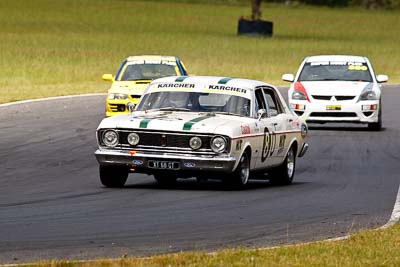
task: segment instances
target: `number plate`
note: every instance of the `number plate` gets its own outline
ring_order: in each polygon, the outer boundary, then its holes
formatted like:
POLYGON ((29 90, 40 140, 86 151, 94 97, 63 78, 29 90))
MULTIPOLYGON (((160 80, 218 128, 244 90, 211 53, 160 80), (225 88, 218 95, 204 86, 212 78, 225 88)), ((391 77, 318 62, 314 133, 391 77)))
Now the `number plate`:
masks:
POLYGON ((149 162, 148 160, 148 166, 149 168, 158 169, 168 169, 177 170, 181 167, 180 166, 179 162, 165 161, 150 160, 149 162))
POLYGON ((341 110, 341 106, 339 105, 327 105, 326 108, 326 110, 341 110))

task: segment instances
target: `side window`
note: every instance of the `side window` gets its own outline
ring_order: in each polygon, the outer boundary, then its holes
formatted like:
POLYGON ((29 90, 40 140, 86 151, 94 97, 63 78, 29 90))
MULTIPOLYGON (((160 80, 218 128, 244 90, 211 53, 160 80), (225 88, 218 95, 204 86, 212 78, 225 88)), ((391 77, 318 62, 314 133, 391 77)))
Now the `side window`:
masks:
POLYGON ((283 109, 282 105, 279 98, 272 89, 268 88, 264 88, 263 90, 264 92, 268 107, 270 111, 271 116, 275 116, 279 114, 284 112, 283 109))
POLYGON ((255 114, 257 114, 258 110, 261 109, 267 109, 263 93, 261 89, 256 89, 255 92, 256 101, 255 106, 255 114))
POLYGON ((258 104, 258 109, 266 109, 266 106, 262 91, 260 90, 262 89, 258 89, 255 91, 256 101, 257 106, 258 104))

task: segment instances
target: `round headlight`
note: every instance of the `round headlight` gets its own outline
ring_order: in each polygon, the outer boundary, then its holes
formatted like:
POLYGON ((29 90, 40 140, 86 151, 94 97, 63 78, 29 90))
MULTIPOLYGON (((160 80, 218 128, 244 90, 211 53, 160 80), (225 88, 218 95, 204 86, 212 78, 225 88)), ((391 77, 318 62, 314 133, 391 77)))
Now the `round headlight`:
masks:
POLYGON ((133 145, 133 146, 138 144, 140 139, 138 134, 136 133, 130 133, 127 138, 128 143, 132 145, 133 145))
POLYGON ((226 138, 220 137, 222 136, 219 136, 212 138, 211 143, 211 147, 214 152, 216 152, 220 153, 224 151, 226 149, 227 143, 225 139, 226 138))
POLYGON ((104 132, 102 138, 104 144, 109 147, 115 147, 118 143, 118 133, 112 130, 108 130, 104 132))
POLYGON ((199 149, 202 145, 202 139, 196 136, 194 137, 192 137, 189 142, 190 147, 194 150, 195 150, 199 149))

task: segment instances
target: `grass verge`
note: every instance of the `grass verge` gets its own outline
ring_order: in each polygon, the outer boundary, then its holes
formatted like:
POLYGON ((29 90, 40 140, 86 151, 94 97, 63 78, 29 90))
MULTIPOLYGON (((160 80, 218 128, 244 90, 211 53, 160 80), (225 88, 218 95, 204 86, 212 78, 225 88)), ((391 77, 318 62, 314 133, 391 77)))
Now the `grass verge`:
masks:
POLYGON ((400 82, 400 70, 397 66, 400 61, 399 45, 400 39, 400 11, 371 11, 359 9, 335 9, 320 7, 262 4, 264 18, 275 22, 274 38, 245 37, 236 35, 238 17, 250 14, 250 7, 238 1, 219 1, 213 5, 211 1, 173 2, 169 1, 89 0, 82 1, 76 0, 1 0, 0 5, 0 22, 2 26, 0 32, 0 103, 25 99, 84 93, 105 93, 110 84, 101 80, 102 73, 114 73, 122 60, 128 55, 143 54, 162 54, 179 56, 186 64, 190 72, 200 75, 216 75, 257 79, 276 84, 285 84, 279 79, 284 72, 294 73, 304 56, 315 54, 353 54, 369 56, 378 73, 388 74, 393 82, 400 82))
POLYGON ((196 252, 184 252, 157 256, 145 258, 132 258, 126 257, 115 260, 100 260, 84 263, 80 263, 64 261, 49 261, 31 265, 34 266, 77 266, 81 267, 94 266, 101 266, 105 267, 120 266, 128 267, 132 266, 143 267, 170 266, 197 266, 201 267, 222 266, 255 266, 259 267, 270 266, 306 266, 310 267, 331 266, 351 267, 380 266, 400 266, 400 223, 392 227, 385 229, 363 231, 357 234, 351 235, 349 239, 338 241, 327 241, 304 244, 284 246, 279 248, 250 250, 248 249, 229 249, 217 251, 216 253, 196 252))

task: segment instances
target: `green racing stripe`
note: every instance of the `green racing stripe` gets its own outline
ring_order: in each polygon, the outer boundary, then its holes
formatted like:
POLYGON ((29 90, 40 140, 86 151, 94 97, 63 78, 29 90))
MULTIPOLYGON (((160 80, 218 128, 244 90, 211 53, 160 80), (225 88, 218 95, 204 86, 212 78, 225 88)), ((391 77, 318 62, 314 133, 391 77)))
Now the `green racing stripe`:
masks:
POLYGON ((224 78, 218 81, 218 84, 225 84, 229 81, 233 79, 231 78, 228 77, 224 78))
POLYGON ((144 119, 140 121, 139 129, 140 128, 147 128, 147 126, 151 119, 144 119))
POLYGON ((188 77, 186 76, 181 76, 177 78, 176 78, 175 82, 182 82, 188 77))
MULTIPOLYGON (((204 120, 211 117, 214 117, 214 115, 208 115, 204 116, 198 117, 184 123, 183 130, 191 130, 192 126, 196 123, 200 121, 204 120)), ((152 119, 144 119, 140 121, 139 129, 140 128, 147 128, 148 124, 152 119)))
POLYGON ((215 117, 212 115, 208 115, 204 116, 198 117, 189 121, 184 124, 183 129, 184 130, 191 130, 192 126, 196 123, 200 121, 204 120, 211 117, 215 117))

